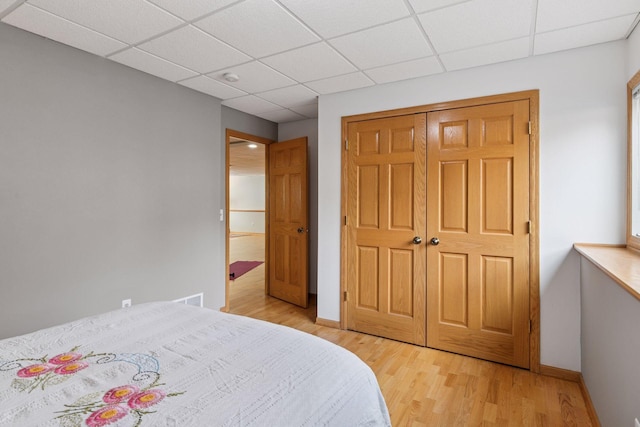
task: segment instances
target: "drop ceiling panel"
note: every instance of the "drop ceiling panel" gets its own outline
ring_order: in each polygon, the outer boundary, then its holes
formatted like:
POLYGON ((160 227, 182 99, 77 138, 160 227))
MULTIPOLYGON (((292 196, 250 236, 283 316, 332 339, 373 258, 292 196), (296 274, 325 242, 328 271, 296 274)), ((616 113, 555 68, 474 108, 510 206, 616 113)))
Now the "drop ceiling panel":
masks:
POLYGON ((423 58, 368 70, 364 71, 372 80, 379 84, 425 76, 443 72, 442 66, 436 57, 423 58))
POLYGON ((198 74, 192 71, 140 50, 135 48, 131 48, 109 57, 109 59, 158 77, 174 82, 188 78, 197 76, 198 74))
POLYGON ((583 24, 634 13, 640 11, 640 0, 617 0, 613 1, 609 0, 538 0, 538 10, 536 28, 536 32, 543 32, 583 24))
POLYGON ((296 82, 288 77, 257 61, 251 62, 224 69, 214 73, 209 74, 210 77, 229 85, 250 93, 261 92, 296 84, 296 82), (226 73, 233 73, 239 75, 239 81, 235 82, 226 82, 223 76, 226 73))
POLYGON ((529 50, 529 37, 517 39, 461 51, 448 53, 440 56, 445 68, 450 71, 507 61, 527 57, 529 50))
POLYGON ((533 13, 533 0, 477 0, 459 4, 418 16, 437 53, 444 53, 522 37, 529 35, 533 13))
POLYGON ((154 0, 147 0, 178 16, 188 21, 190 21, 208 14, 237 1, 238 0, 154 0))
POLYGON ((303 20, 315 31, 325 38, 329 38, 360 30, 408 16, 409 12, 403 0, 326 0, 320 1, 298 0, 279 0, 282 4, 303 20))
POLYGON ((303 82, 321 79, 351 72, 357 69, 324 42, 323 42, 272 56, 261 60, 268 65, 299 82, 303 82))
POLYGON ((2 21, 6 23, 56 41, 100 56, 103 56, 126 47, 126 45, 118 41, 81 26, 37 8, 33 7, 28 4, 23 4, 5 17, 2 21))
POLYGON ((224 101, 222 105, 255 115, 271 111, 281 110, 283 108, 253 95, 245 96, 224 101))
POLYGON ((192 26, 187 26, 140 45, 139 48, 182 66, 202 73, 206 73, 232 66, 241 63, 250 61, 251 58, 198 29, 192 26))
POLYGON ((287 109, 281 109, 283 110, 272 111, 258 114, 258 116, 270 121, 278 123, 282 123, 295 121, 307 118, 303 116, 287 109))
POLYGON ((8 8, 16 3, 16 0, 0 0, 0 17, 8 8))
POLYGON ((374 85, 374 82, 361 72, 358 72, 330 78, 307 83, 306 85, 320 94, 326 94, 350 90, 374 85))
POLYGON ((270 0, 248 0, 221 11, 194 24, 210 34, 246 53, 257 58, 266 56, 319 41, 319 38, 310 31, 281 7, 270 0))
POLYGON ((376 67, 423 57, 431 56, 433 53, 417 24, 412 17, 348 35, 331 40, 331 44, 359 68, 364 69, 376 67))
POLYGON ((261 98, 284 107, 288 108, 291 106, 310 103, 316 101, 318 94, 304 86, 300 85, 297 85, 256 94, 261 98))
POLYGON ((466 2, 471 0, 409 0, 412 7, 416 13, 421 13, 435 10, 454 5, 455 4, 466 2))
POLYGON ((223 84, 205 76, 200 76, 186 80, 180 81, 179 84, 210 95, 220 99, 226 99, 238 97, 246 95, 246 93, 235 88, 223 84))
POLYGON ((534 54, 541 54, 591 45, 610 41, 623 39, 627 31, 635 20, 636 14, 634 14, 612 19, 606 20, 536 35, 535 39, 534 50, 534 54))
POLYGON ((69 20, 126 43, 135 44, 185 23, 184 22, 161 9, 143 0, 114 0, 90 1, 72 0, 62 1, 40 0, 30 0, 29 3, 69 20))

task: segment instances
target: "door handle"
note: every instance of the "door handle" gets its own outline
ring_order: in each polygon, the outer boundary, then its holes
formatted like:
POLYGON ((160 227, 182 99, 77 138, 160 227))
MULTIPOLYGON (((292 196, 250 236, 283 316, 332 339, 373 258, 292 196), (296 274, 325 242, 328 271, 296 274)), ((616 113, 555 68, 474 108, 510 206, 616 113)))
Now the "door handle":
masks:
POLYGON ((440 242, 438 238, 437 237, 433 237, 432 239, 431 237, 430 244, 436 246, 440 243, 440 242))
POLYGON ((297 230, 298 233, 302 233, 304 232, 304 228, 303 227, 299 227, 297 230))
POLYGON ((412 243, 417 245, 421 243, 422 243, 422 241, 421 237, 417 236, 415 236, 412 241, 412 243))

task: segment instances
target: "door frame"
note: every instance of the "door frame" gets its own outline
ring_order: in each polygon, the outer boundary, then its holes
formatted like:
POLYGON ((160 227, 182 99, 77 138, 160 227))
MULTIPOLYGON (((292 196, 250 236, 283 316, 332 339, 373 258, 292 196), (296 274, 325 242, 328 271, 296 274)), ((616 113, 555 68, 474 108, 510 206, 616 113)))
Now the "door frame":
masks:
POLYGON ((349 267, 347 261, 347 227, 344 220, 347 214, 348 191, 348 144, 347 140, 349 123, 405 115, 424 113, 512 101, 525 100, 529 101, 530 121, 529 166, 529 214, 531 225, 529 251, 529 315, 530 323, 529 350, 530 372, 540 373, 540 285, 539 256, 539 90, 531 90, 437 103, 405 108, 348 116, 342 117, 341 160, 341 213, 340 294, 341 298, 340 313, 340 329, 347 329, 347 303, 344 297, 347 290, 347 272, 349 267))
MULTIPOLYGON (((229 271, 229 247, 230 243, 229 214, 230 209, 229 204, 230 191, 229 187, 230 165, 230 145, 232 137, 246 140, 267 146, 275 142, 269 139, 234 130, 227 128, 225 131, 225 211, 224 209, 225 223, 225 305, 220 310, 224 312, 229 312, 229 292, 230 288, 229 271)), ((269 202, 269 151, 267 148, 265 151, 265 255, 265 294, 269 293, 269 202)))

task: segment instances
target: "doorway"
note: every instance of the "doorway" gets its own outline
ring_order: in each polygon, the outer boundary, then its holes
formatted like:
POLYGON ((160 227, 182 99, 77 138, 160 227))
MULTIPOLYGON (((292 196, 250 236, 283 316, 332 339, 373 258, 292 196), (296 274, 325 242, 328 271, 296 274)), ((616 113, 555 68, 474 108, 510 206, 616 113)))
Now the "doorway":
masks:
POLYGON ((227 217, 226 240, 226 275, 225 310, 229 310, 230 292, 241 292, 244 288, 256 290, 255 286, 242 288, 242 284, 255 283, 263 283, 264 293, 268 293, 268 256, 268 170, 267 165, 268 145, 274 141, 233 130, 226 130, 226 213, 227 217))
POLYGON ((342 211, 344 215, 342 269, 344 300, 342 307, 342 327, 539 371, 539 299, 537 207, 537 91, 523 92, 344 118, 343 183, 342 211))

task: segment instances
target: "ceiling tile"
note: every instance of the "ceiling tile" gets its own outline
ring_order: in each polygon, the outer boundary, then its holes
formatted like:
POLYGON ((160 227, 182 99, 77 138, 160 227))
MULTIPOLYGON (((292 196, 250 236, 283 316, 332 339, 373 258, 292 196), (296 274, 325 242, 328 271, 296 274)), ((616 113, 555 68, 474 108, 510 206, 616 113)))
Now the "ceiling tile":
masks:
POLYGON ((214 73, 209 74, 210 77, 229 85, 250 93, 260 92, 296 84, 296 82, 280 73, 257 61, 251 62, 224 69, 214 73), (236 73, 239 77, 239 81, 235 82, 226 82, 223 76, 226 73, 236 73))
POLYGON ((408 16, 409 12, 403 0, 326 0, 320 1, 298 0, 280 0, 281 3, 318 33, 325 38, 329 38, 360 30, 408 16))
POLYGON ((228 99, 246 95, 246 93, 216 81, 205 76, 199 76, 186 80, 180 81, 179 84, 221 99, 228 99))
POLYGON ((6 23, 56 41, 97 55, 104 56, 128 46, 116 40, 93 31, 34 7, 28 4, 24 4, 5 17, 2 21, 6 23))
POLYGON ((324 42, 323 42, 272 56, 261 60, 268 65, 299 82, 304 82, 313 80, 317 80, 350 72, 357 69, 324 42))
POLYGON ((453 52, 441 55, 440 57, 446 69, 449 71, 502 62, 527 57, 529 50, 529 38, 525 37, 519 39, 507 41, 461 51, 453 52))
POLYGON ((289 108, 290 106, 310 103, 316 101, 318 94, 304 86, 300 85, 297 85, 256 94, 261 98, 265 99, 281 106, 289 108))
POLYGON ((429 57, 381 67, 367 70, 364 72, 378 84, 409 79, 419 77, 435 74, 443 72, 440 62, 434 57, 429 57))
POLYGON ((259 58, 319 41, 319 38, 310 31, 280 6, 270 0, 248 0, 194 23, 198 27, 244 52, 254 57, 259 58))
POLYGON ((178 16, 188 21, 190 21, 208 14, 237 1, 238 0, 191 0, 187 1, 183 0, 147 0, 178 16))
POLYGON ((416 13, 421 13, 435 10, 454 5, 460 3, 466 2, 471 0, 409 0, 412 7, 416 13))
POLYGON ((197 73, 135 48, 131 48, 109 57, 109 59, 139 70, 173 82, 174 82, 199 75, 197 73))
MULTIPOLYGON (((13 6, 16 2, 16 0, 0 0, 0 16, 11 6, 13 6)), ((25 0, 20 0, 23 1, 25 0)))
POLYGON ((538 10, 536 26, 536 32, 543 32, 598 21, 630 14, 640 12, 640 0, 617 0, 613 1, 595 0, 538 0, 538 10))
POLYGON ((271 111, 281 110, 282 107, 252 95, 250 95, 223 101, 223 105, 254 115, 271 111))
POLYGON ((273 111, 257 114, 260 117, 273 122, 280 123, 290 122, 304 119, 307 118, 290 110, 286 109, 281 110, 273 111))
POLYGON ((633 14, 617 18, 578 26, 545 33, 536 35, 534 45, 534 53, 535 55, 553 52, 591 45, 610 41, 623 39, 634 20, 637 14, 633 14))
POLYGON ((124 42, 132 44, 140 42, 158 34, 176 27, 185 22, 143 0, 114 0, 92 1, 72 0, 62 1, 40 0, 29 0, 29 3, 69 20, 124 42))
POLYGON ((437 53, 444 53, 522 37, 529 35, 532 18, 532 0, 478 0, 457 5, 420 15, 419 18, 437 53))
POLYGON ((251 60, 248 56, 230 47, 211 36, 192 26, 187 26, 138 46, 139 48, 182 66, 202 73, 206 73, 221 69, 251 60))
POLYGON ((312 82, 306 83, 307 86, 321 94, 326 94, 350 90, 374 85, 374 82, 369 79, 366 75, 360 72, 348 74, 312 82))
POLYGON ((402 20, 347 35, 331 40, 332 45, 359 68, 363 69, 376 67, 423 57, 431 56, 433 53, 417 24, 412 17, 402 20))
POLYGON ((318 118, 318 105, 317 101, 311 104, 290 107, 291 110, 300 114, 308 118, 318 118))

